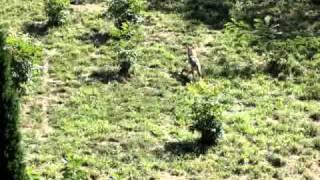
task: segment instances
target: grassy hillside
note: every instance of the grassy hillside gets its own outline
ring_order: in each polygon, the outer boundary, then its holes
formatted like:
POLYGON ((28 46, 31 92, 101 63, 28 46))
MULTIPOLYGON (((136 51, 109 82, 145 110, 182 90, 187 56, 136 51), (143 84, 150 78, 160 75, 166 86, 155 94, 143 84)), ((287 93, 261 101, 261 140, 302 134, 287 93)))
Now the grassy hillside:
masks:
POLYGON ((132 43, 137 54, 134 77, 123 83, 114 78, 117 68, 117 47, 119 40, 108 36, 112 23, 101 16, 107 8, 104 3, 83 4, 71 6, 67 23, 62 26, 46 28, 42 25, 46 20, 44 13, 42 0, 14 1, 0 0, 0 23, 6 24, 10 35, 26 39, 44 49, 44 56, 41 62, 36 62, 33 79, 27 86, 27 93, 23 98, 23 143, 26 153, 28 172, 35 179, 223 179, 320 179, 320 103, 316 84, 319 83, 319 52, 314 53, 313 60, 302 65, 308 70, 297 78, 291 77, 283 80, 258 69, 266 63, 266 57, 243 44, 236 44, 234 39, 239 37, 222 30, 215 30, 199 21, 184 18, 181 14, 158 10, 149 10, 144 13, 145 20, 140 26, 138 32, 130 39, 120 43, 132 43), (192 97, 205 96, 213 96, 225 104, 223 115, 224 136, 218 145, 210 148, 205 152, 198 151, 194 142, 199 135, 188 130, 191 122, 187 115, 192 97), (186 84, 178 74, 186 65, 186 48, 187 44, 195 44, 200 48, 198 53, 206 75, 200 81, 186 84))

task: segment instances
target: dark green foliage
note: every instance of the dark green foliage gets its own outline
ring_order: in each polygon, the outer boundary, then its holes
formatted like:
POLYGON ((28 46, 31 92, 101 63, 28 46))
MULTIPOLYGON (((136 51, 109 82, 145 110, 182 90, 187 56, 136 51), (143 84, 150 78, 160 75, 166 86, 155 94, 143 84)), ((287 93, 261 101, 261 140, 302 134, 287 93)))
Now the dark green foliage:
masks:
POLYGON ((24 91, 24 88, 21 86, 24 84, 29 80, 32 74, 32 64, 40 61, 42 56, 42 49, 30 43, 18 38, 14 37, 8 37, 7 40, 7 46, 10 53, 13 57, 14 59, 11 66, 12 66, 12 72, 13 82, 18 91, 24 91))
POLYGON ((212 145, 217 144, 219 139, 223 136, 223 129, 221 120, 221 116, 222 110, 221 105, 216 102, 213 102, 206 99, 202 99, 195 102, 192 107, 192 116, 193 124, 190 128, 190 130, 200 132, 201 136, 199 142, 204 145, 212 145))
POLYGON ((255 25, 255 19, 259 19, 264 20, 266 25, 271 28, 273 27, 278 33, 277 37, 285 38, 294 36, 299 35, 310 35, 315 34, 320 24, 317 19, 320 17, 319 10, 319 5, 310 0, 303 1, 295 0, 290 1, 286 0, 243 0, 240 1, 236 0, 231 13, 232 17, 238 20, 243 20, 251 25, 255 25))
POLYGON ((49 19, 48 20, 48 24, 50 25, 57 26, 62 24, 66 21, 67 15, 67 8, 68 8, 70 4, 69 0, 45 0, 45 11, 49 19))
POLYGON ((141 0, 114 0, 110 1, 108 10, 107 11, 108 16, 115 20, 115 26, 118 28, 122 28, 122 25, 125 23, 137 23, 141 17, 141 12, 143 9, 143 1, 141 0))
POLYGON ((184 3, 186 3, 185 8, 186 13, 187 11, 187 17, 190 18, 199 20, 211 25, 217 28, 223 28, 225 21, 226 23, 229 19, 229 11, 231 7, 231 3, 229 1, 223 0, 207 1, 209 0, 188 0, 184 3))
POLYGON ((20 144, 21 137, 19 131, 19 100, 12 82, 11 65, 12 59, 4 48, 5 46, 5 41, 4 36, 2 32, 0 32, 0 177, 4 179, 11 180, 20 180, 27 179, 25 172, 25 166, 23 162, 23 156, 20 144))

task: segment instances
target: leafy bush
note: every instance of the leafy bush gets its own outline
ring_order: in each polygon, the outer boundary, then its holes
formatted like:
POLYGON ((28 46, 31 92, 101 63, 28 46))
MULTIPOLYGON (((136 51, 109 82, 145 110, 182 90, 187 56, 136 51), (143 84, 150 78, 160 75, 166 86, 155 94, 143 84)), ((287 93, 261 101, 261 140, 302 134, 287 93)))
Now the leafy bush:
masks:
POLYGON ((23 91, 24 90, 22 86, 24 84, 31 78, 32 72, 32 67, 33 63, 40 62, 42 55, 42 49, 37 46, 36 46, 31 43, 19 38, 15 37, 8 37, 7 40, 7 46, 8 50, 14 59, 12 63, 12 72, 13 82, 15 86, 19 91, 23 91))
POLYGON ((137 23, 141 17, 141 12, 143 9, 144 4, 143 0, 111 0, 109 4, 109 7, 107 13, 109 16, 110 17, 114 19, 116 27, 118 28, 122 28, 122 25, 125 23, 137 23))
POLYGON ((135 51, 132 49, 124 48, 120 48, 118 54, 118 59, 120 68, 119 75, 119 76, 124 78, 128 78, 134 73, 133 66, 135 63, 137 59, 137 55, 135 51))
POLYGON ((70 4, 69 0, 46 0, 45 3, 45 11, 49 19, 48 22, 49 25, 53 25, 55 26, 60 25, 66 22, 67 16, 68 11, 67 10, 70 4))
POLYGON ((221 120, 221 116, 222 110, 221 105, 216 102, 209 101, 208 99, 204 99, 204 100, 197 101, 193 104, 192 109, 192 116, 193 124, 190 128, 190 130, 200 132, 201 136, 200 141, 201 144, 208 145, 212 145, 217 143, 219 139, 223 136, 223 129, 221 120))
POLYGON ((5 179, 14 179, 23 180, 28 179, 25 170, 25 165, 23 161, 23 154, 20 142, 21 140, 21 136, 19 130, 19 98, 17 95, 16 90, 12 84, 11 64, 12 60, 9 53, 5 48, 5 36, 2 30, 0 30, 0 171, 1 177, 5 177, 5 179))

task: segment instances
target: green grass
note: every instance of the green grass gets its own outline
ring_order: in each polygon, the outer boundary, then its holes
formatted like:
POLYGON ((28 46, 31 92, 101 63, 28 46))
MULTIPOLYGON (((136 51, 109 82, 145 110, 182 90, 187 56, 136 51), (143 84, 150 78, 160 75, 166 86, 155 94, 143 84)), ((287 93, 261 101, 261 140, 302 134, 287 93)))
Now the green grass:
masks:
MULTIPOLYGON (((107 83, 91 76, 94 72, 116 70, 116 50, 117 40, 111 39, 97 47, 92 43, 81 40, 86 33, 91 33, 93 28, 103 32, 108 32, 109 23, 101 17, 103 3, 94 6, 72 9, 67 23, 60 27, 49 29, 46 35, 29 35, 33 42, 44 47, 46 54, 41 65, 47 60, 49 61, 47 84, 42 85, 44 73, 39 73, 28 86, 28 94, 23 99, 23 112, 22 120, 23 142, 26 152, 26 159, 29 173, 40 179, 106 179, 111 176, 117 179, 172 179, 176 178, 213 179, 229 178, 234 179, 260 179, 283 178, 287 179, 320 178, 320 157, 319 146, 320 124, 309 117, 320 111, 320 102, 316 100, 302 100, 309 83, 297 83, 293 80, 281 81, 263 73, 258 73, 250 77, 233 76, 229 77, 223 75, 219 62, 223 57, 237 62, 237 53, 224 47, 223 34, 219 31, 212 30, 198 22, 187 21, 178 14, 164 13, 157 11, 151 11, 144 13, 148 20, 140 27, 141 34, 133 37, 130 41, 134 43, 138 58, 133 78, 124 84, 114 81, 107 83), (185 94, 199 95, 210 94, 215 90, 226 104, 223 114, 224 137, 218 145, 209 149, 205 154, 192 151, 193 143, 199 135, 191 133, 187 128, 192 124, 183 114, 188 111, 185 94), (201 82, 183 86, 172 74, 185 68, 186 54, 185 45, 192 43, 200 45, 199 57, 207 74, 201 82)), ((10 35, 25 36, 24 23, 45 20, 42 1, 38 0, 23 2, 18 0, 10 3, 4 0, 0 0, 3 7, 0 11, 0 22, 8 24, 10 35)), ((257 54, 250 52, 249 57, 255 60, 260 60, 257 54)))

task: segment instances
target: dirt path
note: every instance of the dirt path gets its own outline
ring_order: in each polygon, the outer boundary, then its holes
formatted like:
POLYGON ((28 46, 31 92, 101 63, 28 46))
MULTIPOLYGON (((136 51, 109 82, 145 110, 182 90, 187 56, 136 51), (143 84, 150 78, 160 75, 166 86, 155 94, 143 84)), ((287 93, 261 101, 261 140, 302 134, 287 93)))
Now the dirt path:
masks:
POLYGON ((52 98, 51 96, 49 83, 48 83, 50 80, 49 67, 50 69, 50 59, 53 55, 52 52, 48 51, 46 53, 47 57, 44 61, 43 68, 43 72, 41 88, 44 93, 39 98, 41 106, 42 111, 42 115, 43 119, 42 119, 40 128, 42 136, 45 136, 49 134, 53 131, 52 127, 50 127, 49 122, 49 118, 48 114, 49 114, 50 99, 52 98))

